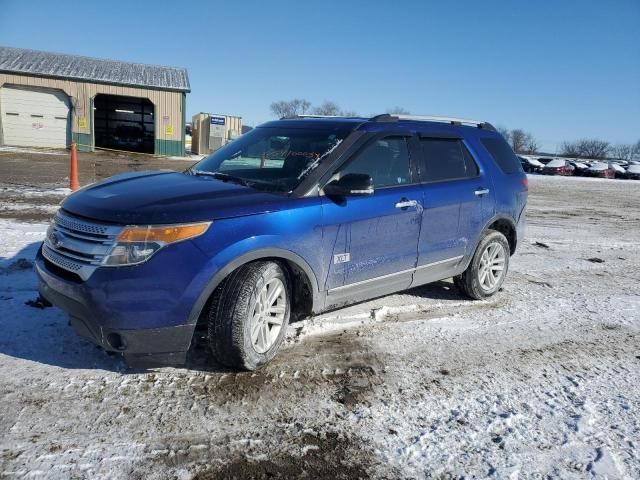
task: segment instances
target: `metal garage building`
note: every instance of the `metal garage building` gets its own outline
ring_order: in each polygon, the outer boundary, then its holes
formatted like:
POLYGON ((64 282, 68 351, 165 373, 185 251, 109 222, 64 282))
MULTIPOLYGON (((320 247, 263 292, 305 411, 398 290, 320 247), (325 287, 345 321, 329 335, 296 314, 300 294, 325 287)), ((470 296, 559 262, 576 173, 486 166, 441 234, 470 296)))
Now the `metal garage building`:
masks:
POLYGON ((185 122, 186 94, 191 91, 186 69, 132 63, 6 47, 0 47, 0 144, 8 145, 64 148, 73 141, 77 142, 79 150, 94 150, 97 146, 165 155, 185 155, 185 122))

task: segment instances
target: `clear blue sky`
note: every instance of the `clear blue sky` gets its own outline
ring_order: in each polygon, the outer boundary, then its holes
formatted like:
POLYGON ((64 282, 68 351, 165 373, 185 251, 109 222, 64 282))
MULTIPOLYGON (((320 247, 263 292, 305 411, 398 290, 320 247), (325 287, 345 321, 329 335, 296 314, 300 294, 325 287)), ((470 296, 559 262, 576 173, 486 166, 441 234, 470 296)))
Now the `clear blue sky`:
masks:
POLYGON ((117 0, 95 2, 0 0, 0 45, 182 67, 187 67, 193 91, 188 97, 188 116, 203 111, 243 115, 245 124, 257 124, 270 118, 269 106, 272 101, 302 96, 315 104, 330 98, 343 108, 367 115, 398 105, 416 113, 456 115, 488 120, 496 125, 529 130, 552 152, 561 141, 589 137, 628 143, 640 140, 640 0, 434 1, 332 1, 195 1, 185 2, 117 0))

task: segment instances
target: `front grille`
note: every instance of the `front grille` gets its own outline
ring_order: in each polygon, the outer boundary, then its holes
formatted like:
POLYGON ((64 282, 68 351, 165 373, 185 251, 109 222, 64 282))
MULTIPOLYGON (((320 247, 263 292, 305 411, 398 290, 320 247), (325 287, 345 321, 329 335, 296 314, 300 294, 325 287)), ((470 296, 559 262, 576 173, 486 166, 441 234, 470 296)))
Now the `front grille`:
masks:
POLYGON ((122 227, 83 220, 76 218, 64 213, 58 212, 46 235, 42 251, 44 257, 50 262, 63 269, 77 274, 84 280, 88 279, 95 269, 102 264, 105 257, 110 251, 122 227))

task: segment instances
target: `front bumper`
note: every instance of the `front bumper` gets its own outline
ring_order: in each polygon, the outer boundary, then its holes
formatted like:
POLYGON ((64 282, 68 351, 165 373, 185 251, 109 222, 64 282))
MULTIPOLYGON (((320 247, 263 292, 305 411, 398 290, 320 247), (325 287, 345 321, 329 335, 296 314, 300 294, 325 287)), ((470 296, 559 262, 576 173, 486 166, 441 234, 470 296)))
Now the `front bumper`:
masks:
MULTIPOLYGON (((176 365, 184 363, 193 337, 195 323, 188 323, 188 315, 176 313, 182 310, 188 313, 192 303, 167 301, 156 306, 154 311, 144 310, 145 306, 150 304, 149 298, 158 298, 158 294, 149 289, 154 285, 145 285, 141 280, 138 286, 139 290, 132 292, 140 300, 136 303, 127 298, 127 309, 123 308, 124 302, 122 296, 117 294, 110 285, 93 276, 89 282, 75 282, 62 277, 49 267, 40 250, 34 263, 39 282, 39 293, 46 299, 69 314, 71 325, 79 335, 108 351, 121 353, 130 366, 140 368, 164 365, 176 365), (118 305, 117 314, 111 309, 118 305), (167 318, 178 314, 179 318, 167 318), (149 318, 154 318, 156 322, 151 322, 149 318)), ((113 283, 117 283, 117 278, 113 278, 113 283)))

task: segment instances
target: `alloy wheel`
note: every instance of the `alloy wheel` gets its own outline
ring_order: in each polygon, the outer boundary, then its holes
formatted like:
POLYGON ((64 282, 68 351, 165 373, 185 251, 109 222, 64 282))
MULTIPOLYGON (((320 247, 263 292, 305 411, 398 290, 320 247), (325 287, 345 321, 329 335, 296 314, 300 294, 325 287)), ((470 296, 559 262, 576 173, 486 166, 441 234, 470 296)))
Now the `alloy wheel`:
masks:
POLYGON ((287 300, 285 287, 282 281, 278 278, 273 278, 267 283, 262 288, 256 299, 250 319, 250 326, 251 340, 253 347, 256 352, 261 354, 265 353, 274 345, 281 331, 286 312, 287 300))
POLYGON ((480 285, 483 290, 488 291, 492 290, 501 282, 504 275, 505 258, 506 256, 504 247, 498 242, 492 242, 485 249, 481 257, 478 270, 478 280, 480 285))

